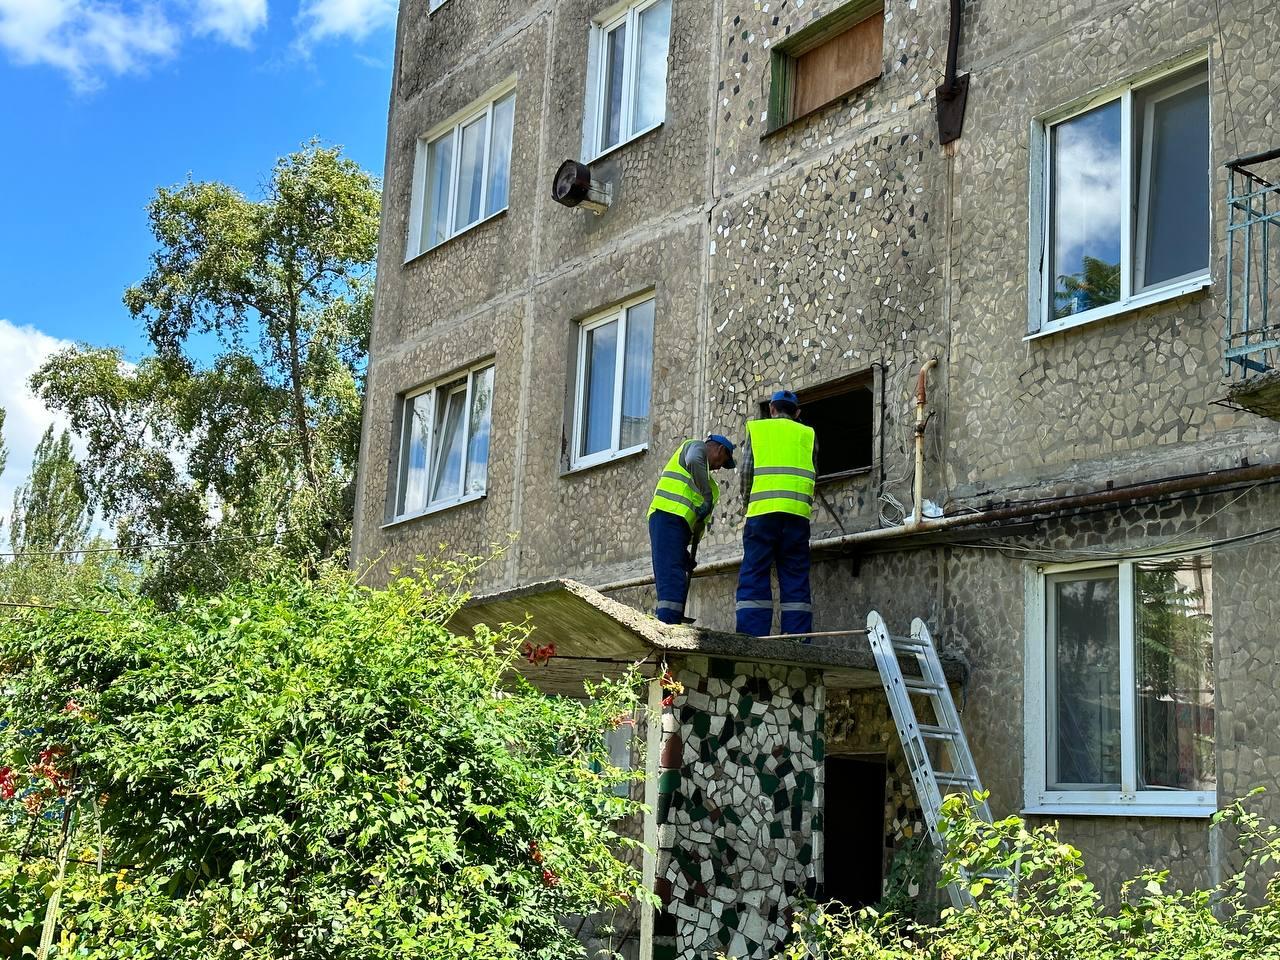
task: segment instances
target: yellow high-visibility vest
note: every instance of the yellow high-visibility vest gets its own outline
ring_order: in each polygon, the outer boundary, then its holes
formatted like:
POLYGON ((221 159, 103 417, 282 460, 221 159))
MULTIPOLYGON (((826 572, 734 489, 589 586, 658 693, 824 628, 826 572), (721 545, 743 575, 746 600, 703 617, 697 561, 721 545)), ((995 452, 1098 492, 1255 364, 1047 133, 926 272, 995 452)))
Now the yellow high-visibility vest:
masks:
POLYGON ((812 428, 786 418, 770 418, 747 422, 753 458, 753 476, 747 512, 748 517, 774 513, 788 513, 811 519, 816 477, 813 452, 815 436, 812 428))
MULTIPOLYGON (((648 511, 649 515, 659 510, 677 515, 686 520, 692 530, 697 522, 697 511, 705 502, 701 493, 694 487, 691 473, 681 465, 681 458, 689 445, 698 441, 687 439, 677 449, 664 468, 648 511)), ((718 485, 708 469, 712 500, 711 507, 713 511, 719 499, 718 485)))

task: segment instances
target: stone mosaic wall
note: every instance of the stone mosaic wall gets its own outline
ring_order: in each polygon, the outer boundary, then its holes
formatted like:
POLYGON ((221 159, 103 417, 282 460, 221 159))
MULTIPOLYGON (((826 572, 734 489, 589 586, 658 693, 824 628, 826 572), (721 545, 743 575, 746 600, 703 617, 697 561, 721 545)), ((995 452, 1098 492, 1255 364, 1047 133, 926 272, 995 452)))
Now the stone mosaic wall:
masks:
POLYGON ((657 892, 676 921, 675 940, 659 944, 654 960, 702 960, 722 952, 743 960, 766 960, 789 932, 791 898, 816 891, 821 859, 822 762, 824 755, 824 690, 820 675, 806 670, 691 657, 674 675, 685 689, 663 713, 664 735, 658 796, 659 854, 657 892))

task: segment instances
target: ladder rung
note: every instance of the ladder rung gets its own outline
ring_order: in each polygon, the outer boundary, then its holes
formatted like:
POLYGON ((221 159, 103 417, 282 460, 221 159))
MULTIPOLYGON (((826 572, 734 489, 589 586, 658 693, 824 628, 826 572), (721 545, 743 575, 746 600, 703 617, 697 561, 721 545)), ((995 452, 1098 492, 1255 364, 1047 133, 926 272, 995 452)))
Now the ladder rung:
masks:
POLYGON ((952 728, 931 725, 919 724, 917 727, 918 732, 924 737, 933 739, 944 740, 954 739, 958 736, 960 731, 952 728))
POLYGON ((940 784, 956 785, 963 784, 977 784, 977 778, 971 775, 952 772, 942 772, 934 771, 934 779, 940 784))
POLYGON ((905 677, 903 680, 904 686, 911 691, 932 694, 940 694, 948 689, 945 685, 933 683, 922 679, 905 677))
POLYGON ((915 652, 926 652, 929 646, 917 639, 910 637, 891 637, 893 647, 897 650, 915 652))

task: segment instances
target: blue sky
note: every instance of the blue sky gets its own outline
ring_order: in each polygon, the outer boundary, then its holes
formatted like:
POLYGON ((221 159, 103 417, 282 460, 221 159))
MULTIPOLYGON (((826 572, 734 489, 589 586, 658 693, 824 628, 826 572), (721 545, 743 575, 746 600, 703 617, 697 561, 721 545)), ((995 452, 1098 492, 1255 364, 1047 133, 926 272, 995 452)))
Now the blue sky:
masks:
POLYGON ((393 56, 395 0, 0 0, 0 180, 5 186, 0 224, 0 406, 10 411, 4 431, 11 461, 0 481, 0 515, 7 514, 13 486, 26 473, 32 446, 49 419, 23 387, 26 378, 43 357, 69 340, 119 346, 135 359, 146 350, 145 336, 121 304, 122 290, 145 275, 153 246, 144 211, 157 186, 180 183, 187 177, 221 180, 255 196, 275 160, 312 137, 342 146, 363 167, 381 176, 393 56))

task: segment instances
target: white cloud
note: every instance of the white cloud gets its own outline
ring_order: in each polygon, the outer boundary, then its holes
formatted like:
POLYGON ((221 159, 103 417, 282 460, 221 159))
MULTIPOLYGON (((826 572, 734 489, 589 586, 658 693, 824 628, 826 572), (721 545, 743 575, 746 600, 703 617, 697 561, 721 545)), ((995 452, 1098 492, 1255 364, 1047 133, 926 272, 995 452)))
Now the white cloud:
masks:
POLYGON ((254 33, 267 24, 267 0, 197 0, 193 27, 197 34, 212 34, 236 46, 247 47, 254 33))
POLYGON ((363 39, 375 31, 395 23, 397 8, 397 0, 302 0, 299 12, 299 22, 304 41, 318 41, 331 38, 363 39))
MULTIPOLYGON (((4 517, 6 530, 15 490, 27 477, 36 445, 47 427, 52 423, 56 432, 69 426, 65 418, 46 409, 42 401, 32 393, 28 385, 29 376, 53 353, 70 346, 71 342, 52 337, 30 326, 19 327, 0 317, 0 356, 5 357, 5 375, 0 378, 0 405, 6 412, 3 430, 3 439, 8 451, 7 465, 0 475, 0 516, 4 517)), ((7 542, 7 538, 0 536, 0 542, 7 542)))
POLYGON ((99 86, 103 74, 122 74, 142 69, 149 63, 171 57, 178 46, 179 32, 155 2, 138 2, 128 6, 96 0, 0 0, 0 44, 18 64, 45 64, 66 71, 76 89, 89 90, 99 86))

